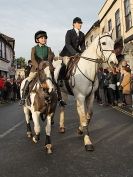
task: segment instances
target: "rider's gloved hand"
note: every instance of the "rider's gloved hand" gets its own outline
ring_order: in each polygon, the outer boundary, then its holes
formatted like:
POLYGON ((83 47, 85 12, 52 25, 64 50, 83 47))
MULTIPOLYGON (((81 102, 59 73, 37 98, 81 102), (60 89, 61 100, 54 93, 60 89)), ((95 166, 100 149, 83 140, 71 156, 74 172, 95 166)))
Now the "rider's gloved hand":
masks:
POLYGON ((39 70, 42 70, 45 63, 43 60, 39 65, 38 69, 39 67, 39 70))

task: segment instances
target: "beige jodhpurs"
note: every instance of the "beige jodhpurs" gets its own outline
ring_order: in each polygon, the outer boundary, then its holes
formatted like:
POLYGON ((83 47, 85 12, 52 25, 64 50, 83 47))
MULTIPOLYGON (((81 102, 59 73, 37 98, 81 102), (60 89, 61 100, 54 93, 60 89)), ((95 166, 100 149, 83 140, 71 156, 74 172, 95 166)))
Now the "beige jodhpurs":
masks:
POLYGON ((26 78, 30 83, 36 76, 37 72, 30 72, 29 76, 26 78))

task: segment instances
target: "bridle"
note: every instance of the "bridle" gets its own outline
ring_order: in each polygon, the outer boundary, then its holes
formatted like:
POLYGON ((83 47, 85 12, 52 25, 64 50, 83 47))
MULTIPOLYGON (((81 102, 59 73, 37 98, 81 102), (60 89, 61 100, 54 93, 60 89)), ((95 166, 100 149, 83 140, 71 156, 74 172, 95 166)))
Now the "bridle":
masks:
POLYGON ((108 63, 110 56, 111 58, 112 53, 114 53, 114 50, 104 49, 102 47, 101 41, 100 40, 105 37, 109 37, 112 38, 111 35, 107 34, 100 37, 99 35, 98 44, 96 50, 97 54, 98 56, 98 52, 97 53, 98 50, 98 46, 100 48, 101 56, 99 60, 99 58, 93 59, 95 58, 91 58, 85 57, 81 55, 80 58, 93 62, 100 64, 104 63, 108 63), (110 52, 111 52, 107 60, 106 59, 106 58, 104 54, 105 51, 110 52))
POLYGON ((47 66, 48 68, 50 64, 48 63, 50 62, 46 62, 46 66, 41 70, 38 70, 37 73, 39 81, 39 83, 42 88, 44 88, 43 85, 47 86, 45 87, 48 88, 47 82, 45 81, 50 80, 52 83, 53 85, 53 81, 52 78, 48 77, 46 74, 45 72, 44 74, 44 70, 47 66), (43 73, 43 77, 44 77, 42 82, 41 79, 42 79, 40 75, 41 73, 42 71, 43 73))
MULTIPOLYGON (((105 37, 108 37, 112 39, 111 35, 107 34, 105 35, 100 37, 99 35, 99 39, 98 44, 100 48, 100 52, 102 53, 101 57, 102 56, 101 58, 103 58, 103 62, 101 63, 108 63, 109 59, 112 54, 113 52, 114 54, 114 50, 104 49, 102 47, 100 40, 105 37), (111 52, 107 60, 105 58, 104 51, 111 52)), ((97 48, 98 50, 98 47, 97 48)))

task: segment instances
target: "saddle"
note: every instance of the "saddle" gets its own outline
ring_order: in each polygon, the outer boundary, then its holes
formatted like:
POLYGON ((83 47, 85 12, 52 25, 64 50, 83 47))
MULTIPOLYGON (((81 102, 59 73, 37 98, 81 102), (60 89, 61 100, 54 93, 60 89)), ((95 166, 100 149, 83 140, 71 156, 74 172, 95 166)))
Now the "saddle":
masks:
POLYGON ((67 65, 66 74, 66 79, 69 80, 71 76, 73 76, 75 74, 76 70, 76 66, 78 63, 80 59, 80 57, 78 56, 73 56, 75 57, 70 57, 70 59, 67 65), (75 70, 74 71, 74 69, 75 69, 75 70))
POLYGON ((69 82, 70 79, 73 75, 74 77, 74 75, 76 71, 76 67, 80 59, 80 57, 78 56, 74 57, 76 56, 72 57, 70 57, 70 59, 67 65, 67 66, 63 63, 62 62, 62 66, 59 73, 58 82, 60 87, 64 86, 63 85, 63 80, 64 82, 68 92, 70 95, 74 95, 72 90, 72 86, 69 82))
POLYGON ((71 76, 73 76, 74 75, 76 70, 76 66, 78 63, 80 59, 80 57, 78 56, 75 57, 75 56, 71 57, 70 58, 70 59, 67 65, 67 66, 63 63, 62 62, 62 66, 60 70, 58 80, 69 80, 71 76), (74 69, 75 67, 75 71, 74 69))

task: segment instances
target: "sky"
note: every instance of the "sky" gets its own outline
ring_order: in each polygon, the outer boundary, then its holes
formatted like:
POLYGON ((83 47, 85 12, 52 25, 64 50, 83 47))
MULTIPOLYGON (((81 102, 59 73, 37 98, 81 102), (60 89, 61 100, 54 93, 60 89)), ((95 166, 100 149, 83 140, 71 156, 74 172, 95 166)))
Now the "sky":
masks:
POLYGON ((36 45, 34 41, 34 35, 38 30, 42 30, 46 31, 48 36, 48 40, 47 45, 52 48, 52 49, 56 55, 61 51, 65 43, 65 37, 66 31, 72 28, 72 24, 73 18, 77 17, 81 18, 83 22, 82 29, 83 32, 86 33, 94 23, 94 22, 98 20, 98 14, 101 8, 105 1, 106 0, 0 0, 0 32, 11 37, 15 38, 15 54, 17 58, 22 56, 28 60, 30 59, 31 52, 31 48, 36 45))

